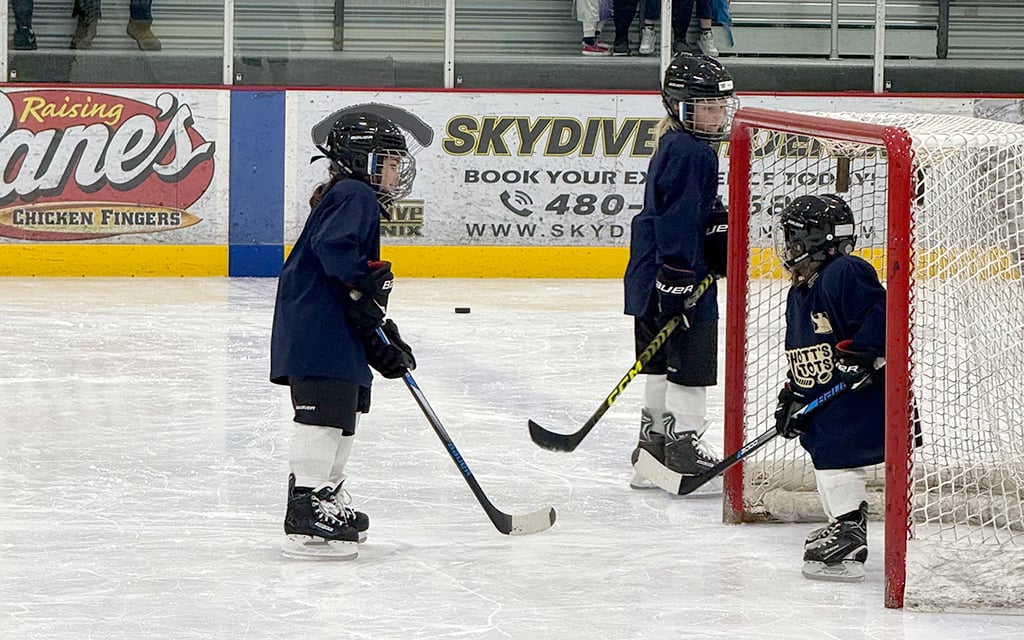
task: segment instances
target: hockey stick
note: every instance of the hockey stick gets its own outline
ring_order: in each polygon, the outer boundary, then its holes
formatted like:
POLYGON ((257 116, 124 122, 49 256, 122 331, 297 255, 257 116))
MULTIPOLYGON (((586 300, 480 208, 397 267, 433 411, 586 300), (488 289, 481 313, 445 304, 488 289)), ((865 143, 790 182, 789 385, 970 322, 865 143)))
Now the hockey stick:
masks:
MULTIPOLYGON (((560 434, 547 430, 532 420, 528 421, 531 439, 540 447, 555 451, 573 451, 603 416, 630 382, 639 374, 682 322, 682 316, 677 316, 670 319, 646 347, 631 368, 620 380, 605 399, 602 404, 591 416, 581 428, 572 434, 560 434)), ((697 285, 696 289, 686 302, 687 309, 693 307, 701 296, 714 281, 714 276, 708 275, 697 285)))
MULTIPOLYGON (((507 535, 526 535, 546 530, 554 524, 556 517, 555 509, 547 507, 525 515, 513 515, 505 513, 495 507, 487 497, 434 411, 429 404, 411 374, 407 371, 402 377, 406 385, 435 432, 439 436, 450 456, 458 468, 480 504, 498 531, 507 535)), ((379 338, 386 344, 391 344, 382 328, 377 327, 376 331, 379 338)))
MULTIPOLYGON (((691 493, 728 469, 751 453, 756 451, 778 436, 777 430, 773 427, 747 443, 737 451, 700 474, 694 475, 683 475, 669 469, 646 450, 641 449, 635 468, 637 472, 662 489, 672 494, 685 495, 691 493)), ((847 385, 842 381, 831 388, 793 414, 793 417, 801 417, 813 412, 821 406, 847 390, 847 385)))

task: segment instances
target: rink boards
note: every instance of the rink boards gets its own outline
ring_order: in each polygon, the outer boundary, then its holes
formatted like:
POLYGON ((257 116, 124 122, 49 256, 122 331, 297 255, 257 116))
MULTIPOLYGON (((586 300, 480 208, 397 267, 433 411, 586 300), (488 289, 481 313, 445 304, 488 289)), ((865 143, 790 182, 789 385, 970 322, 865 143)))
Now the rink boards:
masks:
MULTIPOLYGON (((389 117, 402 127, 417 159, 417 178, 411 195, 391 207, 389 220, 382 222, 382 251, 403 277, 498 277, 619 278, 628 257, 629 222, 643 207, 647 167, 655 145, 653 130, 663 111, 657 94, 483 92, 268 90, 148 87, 96 88, 10 87, 0 93, 0 120, 6 127, 0 150, 7 171, 0 179, 0 276, 275 276, 306 221, 309 194, 326 176, 325 162, 309 163, 333 120, 349 111, 373 111, 389 117)), ((743 95, 742 105, 805 111, 897 111, 959 114, 1020 121, 1024 112, 1020 98, 840 95, 793 96, 743 95)), ((757 176, 766 194, 782 180, 829 190, 835 176, 808 171, 779 176, 757 176)), ((719 147, 721 191, 727 195, 728 144, 719 147)))

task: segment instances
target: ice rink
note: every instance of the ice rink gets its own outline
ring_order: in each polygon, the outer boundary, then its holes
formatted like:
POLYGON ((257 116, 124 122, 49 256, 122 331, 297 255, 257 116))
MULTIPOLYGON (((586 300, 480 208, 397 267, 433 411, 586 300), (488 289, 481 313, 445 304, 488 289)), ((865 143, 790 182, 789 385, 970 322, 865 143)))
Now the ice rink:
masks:
MULTIPOLYGON (((636 438, 642 384, 632 384, 575 453, 539 450, 528 438, 527 418, 558 432, 574 431, 587 419, 633 362, 631 320, 621 314, 621 284, 614 280, 402 280, 400 270, 390 310, 420 362, 415 378, 490 499, 506 512, 525 513, 549 504, 559 512, 554 528, 534 536, 502 537, 490 523, 401 380, 377 380, 347 471, 354 504, 372 517, 369 539, 352 562, 292 561, 280 555, 291 416, 287 390, 267 382, 270 328, 276 279, 0 279, 3 318, 0 353, 0 639, 139 640, 332 638, 389 639, 481 638, 550 639, 715 638, 781 640, 992 640, 1024 638, 1024 617, 940 614, 886 610, 882 604, 882 528, 871 525, 867 581, 859 584, 815 583, 800 576, 803 536, 813 525, 723 525, 720 497, 673 498, 658 491, 630 490, 628 457, 636 438), (453 314, 455 306, 472 307, 469 315, 453 314)), ((711 392, 714 441, 721 441, 722 389, 711 392)))

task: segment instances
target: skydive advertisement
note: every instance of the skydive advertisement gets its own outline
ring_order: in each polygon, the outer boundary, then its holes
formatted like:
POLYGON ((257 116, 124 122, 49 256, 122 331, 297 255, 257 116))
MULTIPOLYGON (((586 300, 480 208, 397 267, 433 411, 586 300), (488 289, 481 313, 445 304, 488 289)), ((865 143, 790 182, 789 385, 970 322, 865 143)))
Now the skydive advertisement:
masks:
MULTIPOLYGON (((295 243, 309 209, 307 203, 313 188, 327 178, 327 161, 309 162, 335 119, 342 113, 363 110, 387 116, 402 128, 416 159, 417 175, 411 195, 391 207, 390 220, 382 224, 383 243, 402 245, 580 246, 609 247, 628 245, 630 219, 642 210, 649 162, 656 147, 655 128, 664 111, 658 94, 467 93, 340 91, 289 91, 286 124, 286 149, 299 151, 286 159, 285 242, 295 243)), ((805 112, 866 111, 924 112, 974 115, 979 102, 968 98, 886 98, 846 96, 741 96, 741 105, 805 112)), ((814 147, 789 148, 764 139, 755 153, 776 154, 808 160, 789 164, 785 170, 752 175, 753 208, 769 213, 786 206, 776 193, 780 183, 822 192, 832 190, 837 177, 827 169, 815 169, 812 156, 826 152, 814 147)), ((718 146, 720 194, 727 198, 728 143, 718 146)), ((850 179, 865 190, 882 177, 855 166, 850 179)))
MULTIPOLYGON (((401 94, 290 92, 289 133, 314 154, 312 129, 332 120, 339 111, 362 109, 387 115, 404 129, 416 157, 417 175, 411 196, 391 207, 391 220, 381 225, 384 243, 451 245, 547 245, 626 246, 629 221, 642 207, 647 164, 654 150, 654 130, 662 108, 656 96, 587 96, 587 115, 577 116, 581 95, 444 94, 416 93, 401 94), (417 121, 431 133, 427 136, 409 125, 417 121)), ((317 183, 326 178, 327 162, 308 164, 308 158, 299 157, 285 167, 294 191, 285 200, 296 204, 286 214, 286 242, 296 239, 308 209, 301 206, 317 183)))

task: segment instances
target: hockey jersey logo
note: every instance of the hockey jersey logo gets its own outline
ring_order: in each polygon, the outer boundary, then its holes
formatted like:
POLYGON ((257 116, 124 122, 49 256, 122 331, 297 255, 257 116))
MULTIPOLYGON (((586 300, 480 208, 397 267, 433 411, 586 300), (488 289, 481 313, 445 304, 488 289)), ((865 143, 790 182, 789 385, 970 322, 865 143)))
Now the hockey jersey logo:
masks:
POLYGON ((795 384, 803 388, 811 388, 818 385, 826 384, 833 379, 834 366, 832 346, 826 342, 806 347, 802 347, 785 351, 795 384))
POLYGON ((834 332, 828 317, 825 312, 812 312, 810 317, 813 327, 814 334, 830 334, 834 332))

